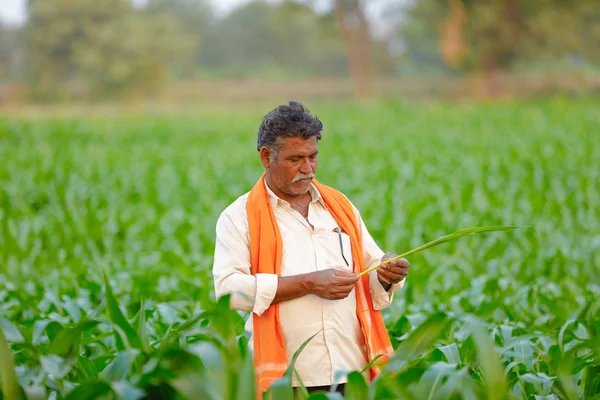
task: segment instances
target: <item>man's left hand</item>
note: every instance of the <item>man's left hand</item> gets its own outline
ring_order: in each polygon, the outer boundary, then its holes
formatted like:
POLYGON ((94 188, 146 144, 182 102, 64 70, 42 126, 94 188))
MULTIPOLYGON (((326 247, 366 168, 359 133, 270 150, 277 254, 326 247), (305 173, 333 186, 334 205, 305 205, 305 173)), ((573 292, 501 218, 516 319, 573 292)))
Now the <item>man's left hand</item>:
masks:
POLYGON ((398 259, 388 262, 384 262, 398 256, 392 253, 387 253, 382 257, 381 265, 377 270, 379 280, 386 291, 394 284, 401 282, 408 274, 408 270, 410 266, 409 262, 403 258, 398 259))

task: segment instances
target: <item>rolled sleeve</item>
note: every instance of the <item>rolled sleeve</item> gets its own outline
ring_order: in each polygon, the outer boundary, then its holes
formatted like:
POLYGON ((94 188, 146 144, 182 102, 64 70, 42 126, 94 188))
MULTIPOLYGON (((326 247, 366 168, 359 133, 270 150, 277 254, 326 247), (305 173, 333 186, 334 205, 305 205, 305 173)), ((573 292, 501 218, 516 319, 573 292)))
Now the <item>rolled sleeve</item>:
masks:
POLYGON ((271 304, 276 295, 278 284, 278 276, 274 274, 256 274, 256 294, 254 304, 253 312, 259 316, 266 311, 271 304))
POLYGON ((246 216, 239 212, 229 212, 221 214, 216 225, 216 238, 213 271, 215 290, 215 296, 218 298, 228 294, 231 295, 230 304, 232 308, 240 311, 251 312, 261 315, 271 304, 276 294, 278 283, 278 278, 276 274, 251 274, 250 249, 247 227, 244 221, 246 216))
POLYGON ((381 310, 385 308, 391 304, 393 300, 394 293, 403 287, 405 283, 405 279, 395 284, 391 285, 388 291, 386 291, 381 283, 378 278, 376 269, 369 274, 369 280, 373 303, 374 310, 381 310))

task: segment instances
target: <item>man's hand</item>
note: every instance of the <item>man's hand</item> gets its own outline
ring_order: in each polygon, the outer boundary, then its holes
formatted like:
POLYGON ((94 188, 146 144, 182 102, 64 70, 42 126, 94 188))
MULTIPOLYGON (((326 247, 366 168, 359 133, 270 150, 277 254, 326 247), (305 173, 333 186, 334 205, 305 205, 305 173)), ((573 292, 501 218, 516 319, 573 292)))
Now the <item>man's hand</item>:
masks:
POLYGON ((385 263, 385 261, 395 257, 398 255, 391 253, 387 253, 382 257, 381 266, 377 269, 378 279, 386 291, 394 284, 398 283, 404 279, 407 276, 410 265, 406 259, 402 258, 385 263))
POLYGON ((351 273, 345 271, 334 269, 328 269, 309 274, 311 275, 312 285, 311 293, 319 297, 330 300, 343 299, 347 297, 354 287, 359 278, 351 273))

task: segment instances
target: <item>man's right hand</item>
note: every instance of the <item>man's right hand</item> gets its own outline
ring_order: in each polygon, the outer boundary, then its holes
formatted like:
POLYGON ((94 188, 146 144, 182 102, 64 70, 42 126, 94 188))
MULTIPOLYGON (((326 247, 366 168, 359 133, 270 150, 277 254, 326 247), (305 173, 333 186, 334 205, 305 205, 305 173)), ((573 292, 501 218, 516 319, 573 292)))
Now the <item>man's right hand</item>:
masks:
POLYGON ((312 286, 311 293, 319 297, 330 300, 344 299, 350 294, 356 283, 360 278, 348 272, 335 269, 328 269, 311 273, 312 286))

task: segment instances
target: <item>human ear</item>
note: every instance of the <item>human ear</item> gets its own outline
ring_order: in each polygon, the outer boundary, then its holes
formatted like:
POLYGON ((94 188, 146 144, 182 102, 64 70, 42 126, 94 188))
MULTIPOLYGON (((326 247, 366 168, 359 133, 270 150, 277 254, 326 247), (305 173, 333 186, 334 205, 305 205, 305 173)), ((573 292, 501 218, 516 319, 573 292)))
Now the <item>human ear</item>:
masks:
POLYGON ((270 164, 271 151, 266 147, 262 147, 260 150, 260 156, 261 162, 264 168, 267 169, 269 168, 270 164))

